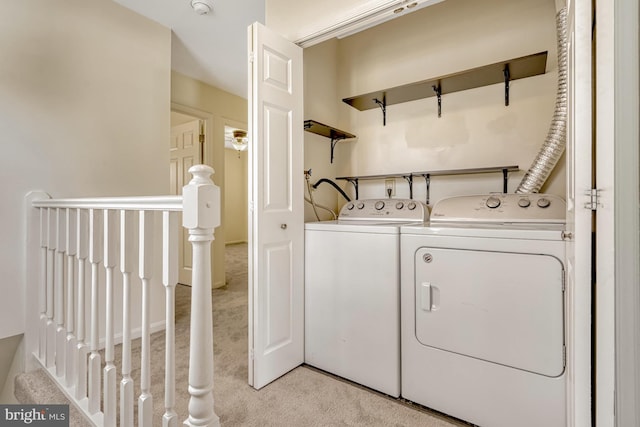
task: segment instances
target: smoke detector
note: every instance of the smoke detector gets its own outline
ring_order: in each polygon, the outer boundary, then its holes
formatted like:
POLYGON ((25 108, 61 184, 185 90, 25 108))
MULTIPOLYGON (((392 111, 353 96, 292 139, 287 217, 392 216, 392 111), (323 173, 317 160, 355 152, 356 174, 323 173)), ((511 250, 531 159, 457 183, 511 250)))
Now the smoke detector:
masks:
POLYGON ((197 14, 202 15, 208 14, 209 13, 213 11, 213 1, 211 0, 191 0, 191 6, 197 14))

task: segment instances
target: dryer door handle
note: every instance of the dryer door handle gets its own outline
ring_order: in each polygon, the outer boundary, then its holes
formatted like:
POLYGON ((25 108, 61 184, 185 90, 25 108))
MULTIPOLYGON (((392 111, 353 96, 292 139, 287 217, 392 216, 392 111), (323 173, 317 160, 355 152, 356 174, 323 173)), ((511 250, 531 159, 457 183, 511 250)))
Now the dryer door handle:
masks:
POLYGON ((430 282, 422 282, 420 289, 421 308, 425 311, 431 311, 432 307, 432 290, 430 282))

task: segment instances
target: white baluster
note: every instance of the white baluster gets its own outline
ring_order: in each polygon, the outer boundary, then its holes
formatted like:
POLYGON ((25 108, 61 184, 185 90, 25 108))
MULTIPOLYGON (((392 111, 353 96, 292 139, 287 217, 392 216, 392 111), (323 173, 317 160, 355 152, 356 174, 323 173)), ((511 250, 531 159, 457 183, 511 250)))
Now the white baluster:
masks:
POLYGON ((153 399, 150 390, 150 280, 152 275, 153 261, 153 211, 140 211, 139 220, 139 275, 142 281, 142 325, 141 348, 141 379, 140 381, 141 393, 138 400, 138 420, 139 426, 146 427, 152 427, 153 403, 153 399))
POLYGON ((77 247, 78 269, 77 306, 77 331, 76 336, 77 340, 76 357, 77 369, 76 378, 75 396, 78 401, 87 397, 87 359, 88 347, 86 341, 85 293, 86 285, 86 273, 85 269, 89 251, 89 211, 85 209, 79 209, 77 220, 77 247))
POLYGON ((116 427, 116 378, 117 370, 114 364, 114 272, 117 258, 117 210, 106 210, 104 221, 104 265, 106 269, 106 332, 105 355, 104 380, 104 393, 103 397, 104 407, 104 426, 111 427, 116 427))
POLYGON ((194 177, 183 189, 183 226, 189 229, 189 240, 193 246, 191 314, 190 337, 189 388, 190 397, 189 406, 189 417, 183 424, 190 426, 220 426, 219 419, 214 410, 213 387, 213 340, 211 290, 211 243, 214 238, 213 231, 220 223, 220 190, 210 179, 213 169, 205 165, 197 165, 188 170, 194 177))
POLYGON ((135 211, 120 210, 120 243, 121 247, 120 258, 120 267, 123 274, 123 330, 122 353, 122 378, 120 388, 120 423, 121 427, 133 427, 134 411, 134 382, 131 376, 131 274, 134 270, 135 256, 135 211))
POLYGON ((57 222, 56 235, 57 239, 56 246, 56 260, 55 268, 56 272, 54 285, 55 289, 55 309, 54 307, 56 326, 56 354, 55 361, 56 375, 61 378, 64 374, 65 358, 66 332, 64 326, 65 315, 64 310, 64 292, 65 288, 64 273, 64 261, 66 246, 66 210, 61 208, 56 209, 57 222))
POLYGON ((163 211, 163 274, 162 279, 166 292, 166 329, 165 334, 166 338, 165 343, 165 412, 163 416, 163 427, 176 427, 178 422, 176 413, 174 409, 175 401, 175 286, 178 280, 178 233, 179 229, 178 216, 176 212, 163 211))
POLYGON ((46 354, 47 317, 47 267, 47 247, 48 225, 48 209, 44 208, 39 208, 40 220, 40 241, 41 253, 39 302, 40 308, 39 339, 39 353, 38 355, 40 360, 45 360, 46 354))
POLYGON ((89 357, 88 376, 88 409, 91 414, 97 413, 100 409, 101 357, 98 351, 99 345, 99 266, 103 258, 102 250, 103 234, 102 224, 103 212, 98 209, 90 209, 89 214, 89 259, 92 267, 91 276, 91 305, 90 309, 91 319, 91 353, 89 357))
POLYGON ((74 267, 74 259, 77 252, 77 209, 69 209, 66 209, 66 234, 67 276, 67 287, 66 318, 65 322, 67 331, 66 342, 65 346, 66 360, 65 372, 66 378, 66 386, 71 387, 74 383, 76 371, 76 350, 75 323, 74 314, 75 316, 74 267))
POLYGON ((47 309, 46 313, 47 319, 46 346, 46 367, 50 368, 54 365, 55 359, 55 339, 56 333, 55 324, 53 320, 54 312, 54 277, 55 269, 54 264, 56 244, 56 210, 53 208, 47 208, 48 223, 47 244, 47 278, 46 303, 47 309))

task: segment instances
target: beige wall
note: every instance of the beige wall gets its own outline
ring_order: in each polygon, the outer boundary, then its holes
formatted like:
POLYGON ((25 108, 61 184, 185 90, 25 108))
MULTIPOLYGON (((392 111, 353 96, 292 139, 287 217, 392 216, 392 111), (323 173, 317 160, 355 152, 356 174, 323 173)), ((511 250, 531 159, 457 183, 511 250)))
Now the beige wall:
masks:
MULTIPOLYGON (((449 0, 346 38, 305 49, 305 119, 328 120, 328 124, 356 134, 357 142, 340 142, 336 151, 337 165, 328 167, 328 155, 323 167, 314 164, 314 170, 322 171, 327 176, 383 174, 415 171, 515 165, 526 171, 546 136, 554 105, 557 73, 554 1, 549 0, 449 0), (511 82, 511 106, 504 107, 504 86, 500 84, 444 95, 442 99, 442 118, 438 118, 435 97, 387 107, 387 126, 382 126, 382 115, 379 109, 359 111, 340 101, 343 98, 448 74, 545 50, 549 51, 547 74, 511 82)), ((452 195, 502 190, 500 174, 432 179, 431 201, 452 195)), ((565 197, 565 171, 563 159, 543 190, 565 197)), ((384 188, 381 180, 361 184, 360 198, 384 196, 384 188)), ((425 194, 424 180, 418 178, 414 187, 414 198, 423 199, 425 194)), ((408 186, 398 180, 396 197, 408 197, 408 186)), ((508 191, 514 191, 524 172, 512 174, 508 191)), ((308 136, 304 149, 315 150, 308 136)), ((341 181, 341 186, 353 194, 351 186, 341 181)), ((311 165, 310 156, 305 155, 305 169, 311 165)))
MULTIPOLYGON (((304 50, 304 118, 315 120, 329 126, 338 127, 339 119, 339 110, 336 106, 336 101, 339 96, 337 91, 338 79, 338 42, 334 39, 304 50)), ((334 163, 330 164, 330 139, 316 134, 305 132, 304 159, 304 169, 312 172, 310 183, 315 183, 321 178, 333 179, 336 175, 340 162, 344 162, 343 146, 353 143, 345 141, 338 142, 334 154, 334 163)), ((316 190, 312 190, 315 202, 337 211, 338 204, 345 202, 332 187, 327 184, 321 184, 316 190)), ((309 203, 305 203, 305 221, 313 221, 317 220, 309 203)), ((331 215, 319 209, 320 220, 332 219, 331 215)), ((305 196, 309 197, 308 190, 305 186, 305 196)))
MULTIPOLYGON (((137 15, 113 2, 98 0, 28 0, 17 2, 0 2, 0 137, 3 153, 0 157, 1 236, 0 267, 2 274, 0 308, 4 321, 0 322, 0 338, 24 332, 24 306, 34 304, 31 295, 26 302, 23 297, 25 277, 25 217, 24 197, 30 190, 43 190, 56 197, 151 195, 165 194, 168 183, 168 141, 169 137, 170 53, 170 30, 137 15)), ((163 318, 162 304, 151 318, 163 318)))
MULTIPOLYGON (((176 72, 171 72, 171 100, 172 104, 184 107, 182 112, 197 116, 195 110, 208 117, 211 127, 210 140, 206 143, 205 154, 205 163, 213 167, 215 171, 213 178, 214 182, 221 188, 222 200, 225 200, 225 172, 224 125, 246 128, 247 116, 247 100, 176 72)), ((225 282, 224 249, 226 238, 226 225, 227 219, 223 208, 221 213, 222 217, 222 225, 215 230, 215 239, 212 245, 213 259, 213 287, 223 286, 225 282)))
POLYGON ((248 205, 248 179, 247 163, 248 157, 246 151, 239 152, 232 149, 225 149, 225 184, 224 207, 225 216, 226 220, 225 225, 225 244, 247 242, 248 238, 248 225, 247 221, 248 205))

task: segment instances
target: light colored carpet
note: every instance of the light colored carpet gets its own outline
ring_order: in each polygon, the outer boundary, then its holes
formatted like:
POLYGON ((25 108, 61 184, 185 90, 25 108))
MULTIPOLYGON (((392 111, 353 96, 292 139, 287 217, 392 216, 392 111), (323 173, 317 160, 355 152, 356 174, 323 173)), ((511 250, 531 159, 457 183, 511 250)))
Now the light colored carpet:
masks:
MULTIPOLYGON (((469 426, 464 423, 414 405, 385 396, 306 366, 299 367, 258 391, 248 385, 247 329, 247 244, 227 245, 226 265, 228 282, 226 286, 212 291, 214 340, 214 389, 215 409, 223 426, 297 427, 328 426, 413 426, 430 427, 469 426)), ((189 329, 190 287, 179 285, 176 289, 176 353, 177 389, 175 410, 179 415, 180 424, 187 416, 188 393, 187 395, 189 329)), ((152 391, 154 402, 154 426, 162 425, 161 418, 164 411, 164 332, 152 335, 152 391)), ((133 369, 132 374, 136 382, 136 395, 139 395, 139 339, 132 346, 133 369)))

